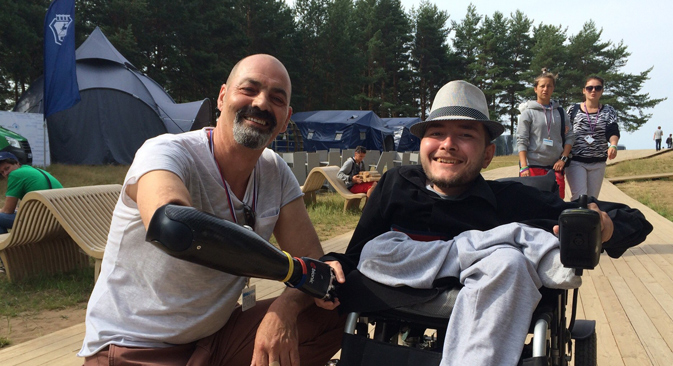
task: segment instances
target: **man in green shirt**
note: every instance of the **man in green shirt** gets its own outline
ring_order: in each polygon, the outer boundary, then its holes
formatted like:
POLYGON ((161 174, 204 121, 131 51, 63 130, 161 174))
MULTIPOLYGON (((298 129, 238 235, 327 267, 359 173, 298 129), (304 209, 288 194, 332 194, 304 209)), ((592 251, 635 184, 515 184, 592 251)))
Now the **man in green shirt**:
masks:
POLYGON ((7 191, 4 205, 0 210, 0 233, 7 233, 7 229, 11 228, 15 218, 18 201, 22 199, 27 193, 32 191, 59 188, 63 188, 60 182, 49 173, 28 165, 21 165, 14 154, 7 152, 0 152, 0 179, 7 179, 7 191))

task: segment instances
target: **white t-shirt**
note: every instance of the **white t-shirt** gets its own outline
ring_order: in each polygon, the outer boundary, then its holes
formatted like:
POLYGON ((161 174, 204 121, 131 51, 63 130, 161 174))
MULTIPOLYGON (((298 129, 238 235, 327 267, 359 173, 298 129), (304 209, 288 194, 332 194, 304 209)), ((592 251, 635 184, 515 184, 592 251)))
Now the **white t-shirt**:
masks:
MULTIPOLYGON (((152 170, 169 170, 180 177, 190 193, 193 206, 200 210, 232 221, 226 190, 209 146, 206 129, 176 135, 166 134, 149 140, 138 150, 126 177, 120 198, 114 211, 100 275, 88 303, 86 318, 86 333, 83 345, 78 355, 84 357, 92 355, 110 344, 132 347, 166 347, 177 344, 186 344, 213 334, 226 323, 248 279, 231 275, 172 257, 144 240, 146 233, 136 204, 125 192, 128 185, 135 184, 142 175, 152 170)), ((256 165, 242 201, 231 194, 238 222, 243 223, 243 201, 252 208, 254 175, 257 177, 256 221, 255 232, 268 240, 273 232, 281 207, 302 196, 299 184, 286 163, 272 150, 266 148, 256 165)))
POLYGON ((654 135, 656 140, 657 139, 662 139, 663 132, 664 131, 660 129, 656 129, 654 135))

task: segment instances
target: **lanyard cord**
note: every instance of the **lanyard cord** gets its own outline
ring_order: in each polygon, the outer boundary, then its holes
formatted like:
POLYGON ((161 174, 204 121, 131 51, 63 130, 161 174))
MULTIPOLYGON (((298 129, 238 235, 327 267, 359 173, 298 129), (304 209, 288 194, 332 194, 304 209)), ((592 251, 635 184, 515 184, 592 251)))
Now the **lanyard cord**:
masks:
POLYGON ((551 139, 550 133, 551 129, 551 125, 553 122, 553 107, 552 109, 550 105, 550 109, 551 123, 547 117, 547 106, 543 105, 543 107, 548 134, 548 139, 551 139))
MULTIPOLYGON (((229 206, 230 212, 234 222, 238 224, 238 221, 233 207, 234 207, 231 195, 229 186, 224 177, 220 169, 217 159, 214 154, 214 142, 213 140, 214 130, 208 129, 208 133, 209 147, 224 186, 227 195, 229 206)), ((253 195, 252 208, 253 212, 256 212, 257 195, 258 191, 257 186, 257 169, 254 169, 253 176, 253 195)))
POLYGON ((593 137, 594 132, 599 120, 601 109, 599 104, 598 110, 596 114, 596 118, 594 123, 592 125, 592 121, 588 112, 588 109, 585 101, 584 105, 585 111, 585 113, 589 122, 589 126, 591 130, 591 134, 593 137))

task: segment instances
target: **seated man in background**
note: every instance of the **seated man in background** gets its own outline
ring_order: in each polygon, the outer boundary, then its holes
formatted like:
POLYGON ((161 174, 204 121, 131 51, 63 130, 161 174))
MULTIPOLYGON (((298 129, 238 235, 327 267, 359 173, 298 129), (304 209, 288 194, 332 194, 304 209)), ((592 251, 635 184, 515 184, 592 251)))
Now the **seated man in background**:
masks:
MULTIPOLYGON (((504 238, 515 233, 507 224, 520 223, 550 231, 558 231, 558 217, 564 209, 579 207, 578 202, 564 202, 557 193, 543 192, 516 182, 486 181, 479 172, 490 164, 496 150, 492 141, 505 131, 501 123, 490 120, 486 99, 482 91, 475 86, 464 81, 452 81, 440 89, 435 98, 428 119, 412 125, 410 132, 421 139, 420 151, 421 165, 410 165, 393 168, 383 175, 364 210, 345 254, 331 253, 320 259, 331 262, 341 280, 358 266, 368 265, 361 258, 364 246, 383 241, 387 253, 376 258, 373 271, 384 272, 381 277, 402 276, 407 278, 415 273, 434 279, 431 272, 444 268, 450 269, 448 276, 464 285, 457 297, 449 323, 441 365, 490 365, 513 366, 519 362, 532 314, 541 297, 539 290, 543 281, 523 252, 511 245, 491 246, 487 240, 478 240, 472 253, 450 243, 432 250, 418 243, 464 239, 469 231, 482 231, 478 235, 504 238), (440 264, 421 259, 424 255, 434 257, 440 264), (439 255, 442 249, 447 255, 439 255), (497 228, 501 231, 488 231, 497 228)), ((600 213, 603 248, 612 257, 620 257, 628 247, 641 243, 653 228, 639 211, 617 203, 592 201, 588 207, 600 213)), ((524 228, 522 238, 529 238, 524 228)), ((574 286, 577 282, 571 281, 565 285, 574 286)), ((367 302, 367 296, 361 295, 362 301, 367 302)), ((348 278, 342 286, 349 286, 348 278)))
POLYGON ((49 173, 43 170, 27 165, 21 165, 14 154, 7 152, 0 152, 0 179, 7 179, 7 189, 5 202, 3 206, 0 210, 0 233, 7 233, 12 227, 15 219, 18 202, 28 193, 32 191, 60 188, 63 188, 60 182, 49 173))
POLYGON ((364 182, 359 173, 367 170, 363 161, 367 152, 365 146, 357 146, 354 153, 354 156, 346 160, 336 176, 343 181, 348 189, 353 193, 366 193, 367 197, 370 197, 371 193, 377 182, 364 182))

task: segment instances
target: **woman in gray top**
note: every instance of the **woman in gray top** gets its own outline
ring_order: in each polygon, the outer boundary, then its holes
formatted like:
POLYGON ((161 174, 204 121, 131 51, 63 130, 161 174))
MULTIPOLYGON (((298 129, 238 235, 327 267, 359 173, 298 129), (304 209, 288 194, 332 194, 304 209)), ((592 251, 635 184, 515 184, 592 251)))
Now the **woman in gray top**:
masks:
POLYGON ((560 197, 564 198, 565 188, 564 169, 574 142, 574 136, 571 123, 565 123, 570 120, 567 115, 557 102, 550 99, 555 87, 556 75, 549 73, 544 68, 542 74, 534 80, 534 90, 537 96, 536 100, 522 103, 519 107, 521 114, 518 119, 517 136, 517 145, 519 153, 520 173, 521 177, 545 175, 550 169, 555 171, 560 197))

